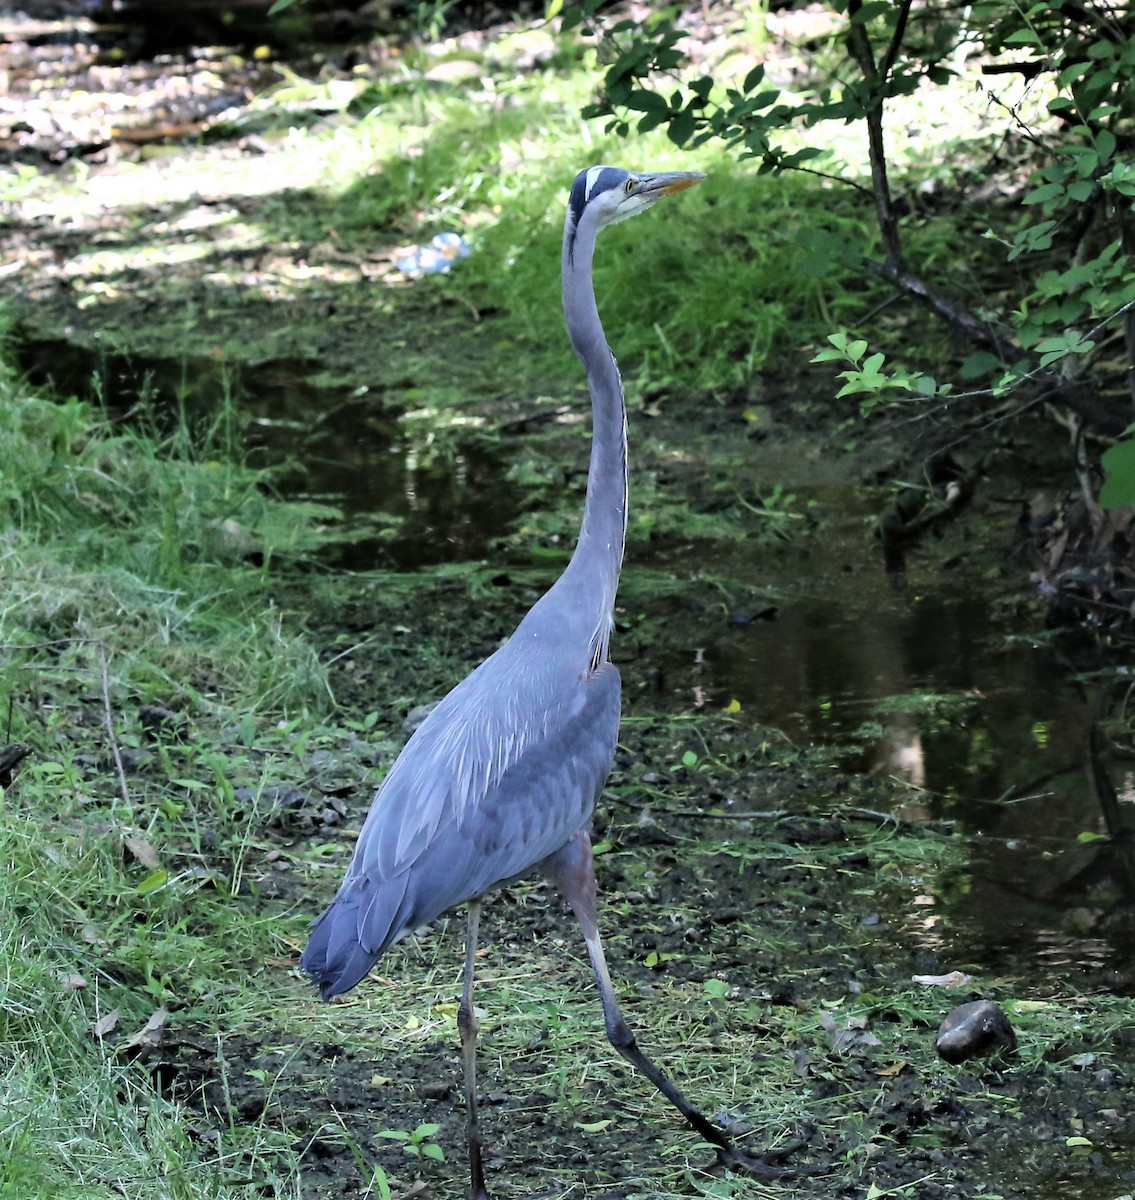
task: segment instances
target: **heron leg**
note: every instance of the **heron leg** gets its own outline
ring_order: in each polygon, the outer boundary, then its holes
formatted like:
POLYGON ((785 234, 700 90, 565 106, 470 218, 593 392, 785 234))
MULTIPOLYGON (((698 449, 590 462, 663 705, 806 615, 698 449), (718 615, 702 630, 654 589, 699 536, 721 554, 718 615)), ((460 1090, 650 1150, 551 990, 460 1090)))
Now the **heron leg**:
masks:
POLYGON ((586 832, 582 832, 543 864, 543 868, 571 907, 582 930, 600 994, 607 1037, 613 1047, 653 1083, 703 1139, 716 1148, 719 1162, 729 1167, 771 1177, 794 1176, 813 1172, 774 1165, 771 1160, 782 1159, 803 1145, 802 1141, 760 1156, 742 1152, 723 1131, 696 1108, 666 1074, 642 1051, 618 1004, 597 927, 597 889, 590 838, 586 832))
POLYGON ((462 997, 457 1017, 461 1043, 464 1074, 464 1093, 467 1117, 467 1141, 471 1182, 470 1189, 471 1200, 488 1200, 484 1179, 476 1091, 476 1040, 478 1025, 473 1003, 474 968, 481 908, 481 897, 475 897, 467 905, 468 919, 462 997))

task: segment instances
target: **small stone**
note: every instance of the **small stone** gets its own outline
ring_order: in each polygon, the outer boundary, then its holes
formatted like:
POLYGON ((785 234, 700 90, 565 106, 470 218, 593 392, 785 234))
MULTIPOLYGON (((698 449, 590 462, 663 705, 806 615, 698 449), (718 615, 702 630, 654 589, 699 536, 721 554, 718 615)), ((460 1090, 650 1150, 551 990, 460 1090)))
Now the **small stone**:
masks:
POLYGON ((155 733, 175 730, 181 723, 181 719, 177 713, 162 705, 154 703, 140 705, 137 711, 138 721, 149 733, 155 733))
POLYGON ((407 715, 403 724, 403 732, 408 736, 413 734, 437 705, 439 700, 414 707, 407 715))
POLYGON ((935 1042, 935 1050, 946 1062, 959 1063, 972 1058, 1001 1052, 1010 1053, 1016 1048, 1017 1039, 1008 1017, 998 1005, 988 1000, 980 1000, 958 1006, 949 1013, 939 1028, 935 1042))

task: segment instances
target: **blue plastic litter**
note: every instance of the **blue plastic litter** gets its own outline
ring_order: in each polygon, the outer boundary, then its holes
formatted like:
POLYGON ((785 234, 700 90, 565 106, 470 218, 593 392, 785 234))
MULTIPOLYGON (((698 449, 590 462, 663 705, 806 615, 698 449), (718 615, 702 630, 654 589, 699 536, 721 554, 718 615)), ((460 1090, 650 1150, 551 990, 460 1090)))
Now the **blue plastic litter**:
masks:
POLYGON ((395 265, 398 270, 408 277, 415 278, 429 274, 448 273, 454 262, 469 255, 471 249, 468 243, 456 232, 445 232, 435 236, 428 245, 411 248, 404 256, 396 261, 395 265))

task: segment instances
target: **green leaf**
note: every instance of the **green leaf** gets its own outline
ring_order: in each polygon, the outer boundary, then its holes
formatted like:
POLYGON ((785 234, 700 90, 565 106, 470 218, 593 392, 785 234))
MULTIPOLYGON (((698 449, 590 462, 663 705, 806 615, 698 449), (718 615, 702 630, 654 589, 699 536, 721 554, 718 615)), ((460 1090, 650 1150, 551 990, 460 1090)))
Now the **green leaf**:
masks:
POLYGON ((688 768, 695 766, 698 761, 698 755, 694 752, 690 750, 686 750, 681 757, 682 764, 688 768))
POLYGON ((853 24, 865 24, 877 17, 887 14, 893 6, 886 0, 868 0, 851 19, 853 24))
POLYGON ((666 112, 670 108, 665 98, 657 93, 643 89, 634 89, 624 102, 626 107, 636 111, 649 112, 666 112))
POLYGON ((137 885, 136 891, 140 895, 148 895, 164 887, 169 881, 169 872, 165 869, 159 869, 154 871, 137 885))
POLYGON ((1100 504, 1106 508, 1114 508, 1126 504, 1135 504, 1135 440, 1130 439, 1119 442, 1102 454, 1101 462, 1107 476, 1099 497, 1100 504))
POLYGON ((873 390, 866 386, 860 377, 856 376, 848 381, 836 394, 837 399, 867 391, 873 390))
POLYGON ((696 129, 696 118, 688 112, 684 112, 674 117, 670 122, 667 132, 669 139, 677 145, 682 147, 690 138, 696 129))
POLYGON ((1109 130, 1103 129, 1096 133, 1094 140, 1095 148, 1101 159, 1110 159, 1115 155, 1117 144, 1117 139, 1109 130))
POLYGON ((1086 201, 1091 198, 1095 190, 1095 185, 1092 181, 1085 179, 1074 181, 1068 188, 1067 193, 1070 199, 1081 203, 1086 201))
POLYGON ((1026 193, 1022 200, 1022 204, 1027 205, 1043 204, 1063 196, 1065 192, 1064 186, 1059 183, 1049 183, 1033 189, 1026 193))
POLYGON ((1081 77, 1090 69, 1090 63, 1086 61, 1081 60, 1070 65, 1062 70, 1057 77, 1059 82, 1063 86, 1067 86, 1081 77))
POLYGON ((995 355, 987 351, 977 351, 970 355, 963 361, 959 373, 962 380, 971 381, 984 377, 1001 367, 1001 360, 995 355))

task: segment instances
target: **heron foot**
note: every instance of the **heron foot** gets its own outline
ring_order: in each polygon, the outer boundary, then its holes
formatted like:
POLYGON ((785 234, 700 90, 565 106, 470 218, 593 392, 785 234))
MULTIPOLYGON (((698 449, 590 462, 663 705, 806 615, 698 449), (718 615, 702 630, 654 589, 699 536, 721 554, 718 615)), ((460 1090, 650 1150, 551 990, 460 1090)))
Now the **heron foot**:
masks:
POLYGON ((757 1154, 749 1154, 732 1144, 716 1146, 718 1165, 731 1170, 765 1178, 795 1178, 826 1174, 827 1168, 820 1166, 791 1167, 782 1165, 783 1161, 807 1145, 814 1131, 809 1131, 806 1135, 789 1144, 757 1154))

